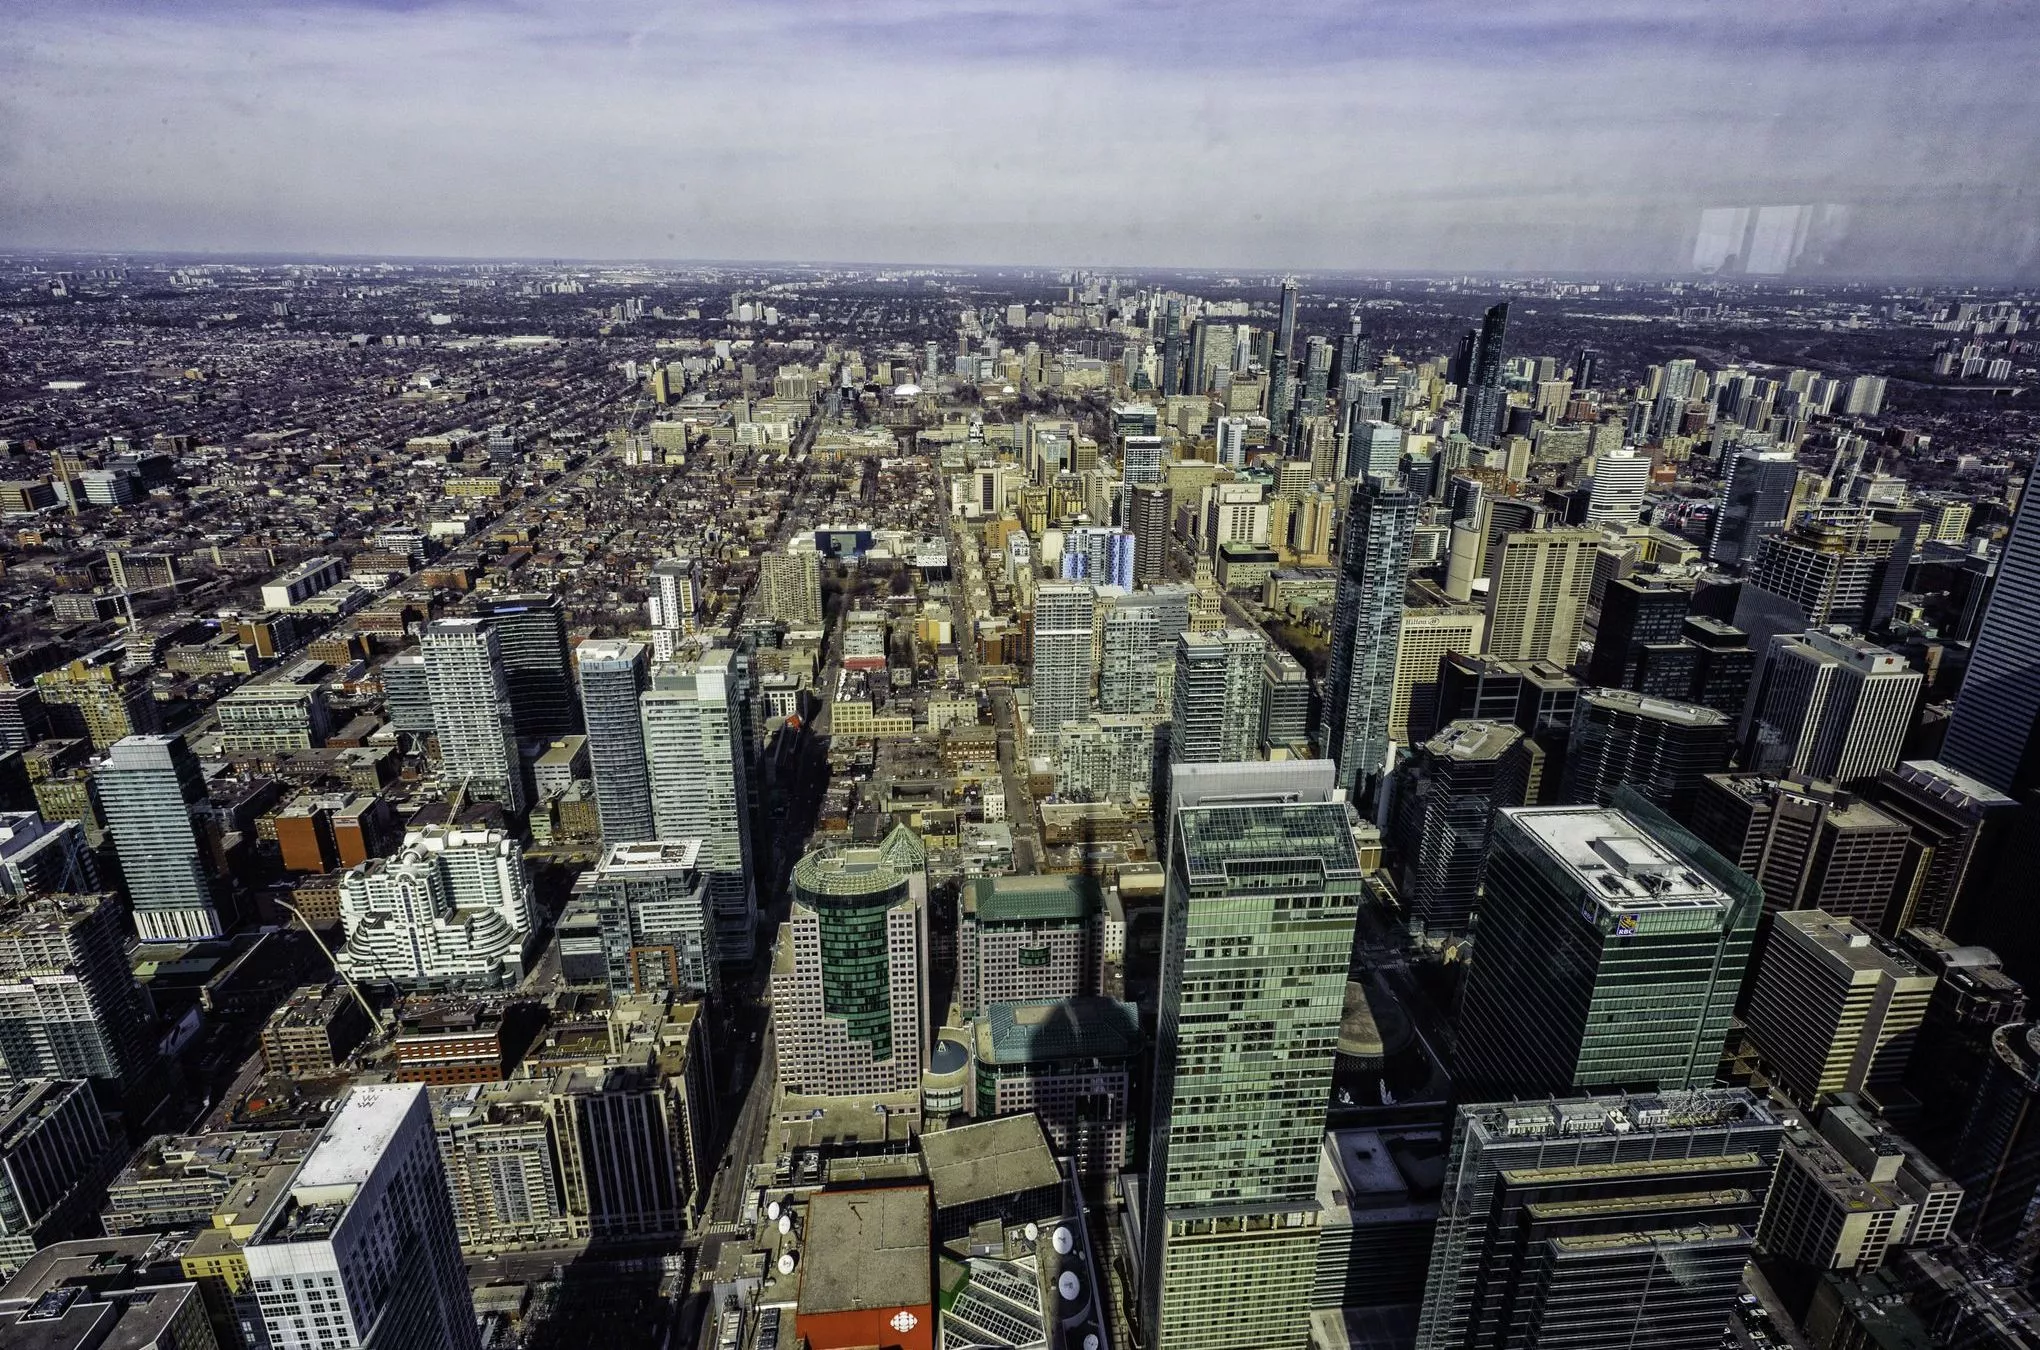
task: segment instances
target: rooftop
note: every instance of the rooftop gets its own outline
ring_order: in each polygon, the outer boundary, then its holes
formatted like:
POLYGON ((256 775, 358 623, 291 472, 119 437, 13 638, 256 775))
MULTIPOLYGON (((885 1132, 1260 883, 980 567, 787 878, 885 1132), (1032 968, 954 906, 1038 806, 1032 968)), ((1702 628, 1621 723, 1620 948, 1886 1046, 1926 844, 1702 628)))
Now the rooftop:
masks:
POLYGON ((799 1305, 802 1314, 877 1310, 932 1303, 933 1284, 929 1188, 920 1185, 815 1194, 808 1200, 805 1257, 800 1280, 799 1305))
POLYGON ((978 1201, 1062 1184, 1061 1174, 1038 1118, 1031 1113, 996 1118, 957 1128, 922 1134, 919 1143, 937 1208, 947 1210, 978 1201))
POLYGON ((1098 997, 1080 997, 1051 1002, 994 1002, 978 1026, 978 1054, 980 1061, 994 1065, 1037 1064, 1076 1057, 1125 1058, 1140 1055, 1143 1042, 1136 1005, 1098 997))
POLYGON ((1648 834, 1623 811, 1597 807, 1557 807, 1553 808, 1507 808, 1501 813, 1567 871, 1591 900, 1608 910, 1728 907, 1731 898, 1671 850, 1648 834))
POLYGON ((989 923, 1084 919, 1097 911, 1101 903, 1099 886, 1095 878, 1078 874, 985 877, 970 884, 968 897, 980 922, 989 923))

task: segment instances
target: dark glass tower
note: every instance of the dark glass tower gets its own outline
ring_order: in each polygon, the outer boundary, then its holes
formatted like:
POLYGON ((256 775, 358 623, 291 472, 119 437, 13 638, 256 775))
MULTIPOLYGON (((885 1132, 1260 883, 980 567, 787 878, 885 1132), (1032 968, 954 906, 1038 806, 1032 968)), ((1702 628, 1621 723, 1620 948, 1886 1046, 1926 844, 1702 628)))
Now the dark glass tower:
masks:
POLYGON ((1942 761, 2019 800, 2040 782, 2040 460, 2028 480, 1998 570, 1995 585, 1957 697, 1941 753, 1942 761))
POLYGON ((1339 783, 1357 800, 1370 799, 1387 757, 1389 721, 1411 544, 1418 511, 1418 498, 1401 484, 1371 478, 1354 486, 1343 530, 1342 554, 1320 747, 1337 762, 1339 783))
POLYGON ((509 695, 514 731, 520 741, 548 739, 576 732, 580 718, 568 656, 564 610, 557 595, 543 593, 507 596, 477 602, 476 615, 489 619, 497 635, 509 695))
POLYGON ((1502 370, 1509 305, 1504 302, 1488 308, 1473 343, 1471 358, 1462 395, 1462 430, 1471 441, 1482 446, 1491 445, 1500 432, 1506 405, 1502 387, 1502 370))

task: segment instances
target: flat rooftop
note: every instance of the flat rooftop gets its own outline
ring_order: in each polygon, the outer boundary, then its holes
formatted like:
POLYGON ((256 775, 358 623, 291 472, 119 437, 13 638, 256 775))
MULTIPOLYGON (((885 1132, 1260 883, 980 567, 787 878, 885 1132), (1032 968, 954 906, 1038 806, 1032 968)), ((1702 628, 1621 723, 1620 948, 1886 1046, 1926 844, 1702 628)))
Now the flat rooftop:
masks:
POLYGON ((1731 897, 1619 810, 1599 807, 1560 807, 1556 808, 1507 808, 1501 813, 1573 877, 1583 893, 1607 911, 1727 907, 1731 897))
POLYGON ((937 1208, 947 1210, 979 1201, 1060 1185, 1061 1173, 1038 1118, 1030 1113, 996 1118, 961 1127, 925 1133, 918 1140, 937 1208))
POLYGON ((931 1304, 933 1291, 932 1229, 929 1188, 924 1185, 816 1193, 808 1200, 806 1235, 798 1305, 801 1315, 874 1310, 931 1304))
POLYGON ((413 1109, 423 1104, 427 1092, 422 1084, 361 1085, 352 1089, 299 1170, 293 1189, 300 1194, 327 1188, 355 1188, 365 1183, 413 1109))
POLYGON ((597 866, 600 873, 623 874, 635 871, 660 871, 697 868, 702 841, 689 839, 651 842, 633 842, 613 844, 605 850, 597 866))

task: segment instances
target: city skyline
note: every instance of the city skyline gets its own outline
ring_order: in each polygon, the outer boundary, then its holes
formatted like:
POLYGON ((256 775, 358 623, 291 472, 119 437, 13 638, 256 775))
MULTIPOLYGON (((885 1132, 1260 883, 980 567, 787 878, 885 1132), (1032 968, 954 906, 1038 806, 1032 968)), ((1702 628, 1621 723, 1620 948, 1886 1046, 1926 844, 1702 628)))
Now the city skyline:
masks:
POLYGON ((601 13, 552 5, 330 3, 277 13, 257 4, 15 7, 0 107, 19 133, 0 163, 0 247, 423 257, 815 259, 1027 266, 1158 266, 1326 270, 1692 273, 1733 252, 1753 270, 1788 267, 1792 276, 2031 278, 2040 262, 2040 233, 2020 210, 2017 185, 2040 159, 2040 117, 2018 72, 2034 64, 2040 26, 2004 8, 1876 6, 1778 11, 1744 3, 1684 19, 1629 4, 1283 11, 1243 28, 1204 0, 1153 6, 892 3, 843 11, 794 3, 601 13), (1220 24, 1227 60, 1200 80, 1220 24), (1097 216, 1102 200, 1139 201, 1142 210, 1097 216))

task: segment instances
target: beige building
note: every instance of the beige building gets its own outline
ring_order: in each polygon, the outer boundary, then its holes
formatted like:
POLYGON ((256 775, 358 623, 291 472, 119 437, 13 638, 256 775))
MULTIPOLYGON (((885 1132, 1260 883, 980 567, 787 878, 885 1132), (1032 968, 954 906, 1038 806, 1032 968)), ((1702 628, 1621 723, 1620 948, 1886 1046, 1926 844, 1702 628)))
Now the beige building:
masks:
POLYGON ((1486 620, 1487 654, 1511 660, 1548 660, 1565 667, 1577 659, 1597 552, 1603 538, 1598 531, 1566 529, 1513 532, 1501 537, 1499 555, 1492 561, 1486 620))

